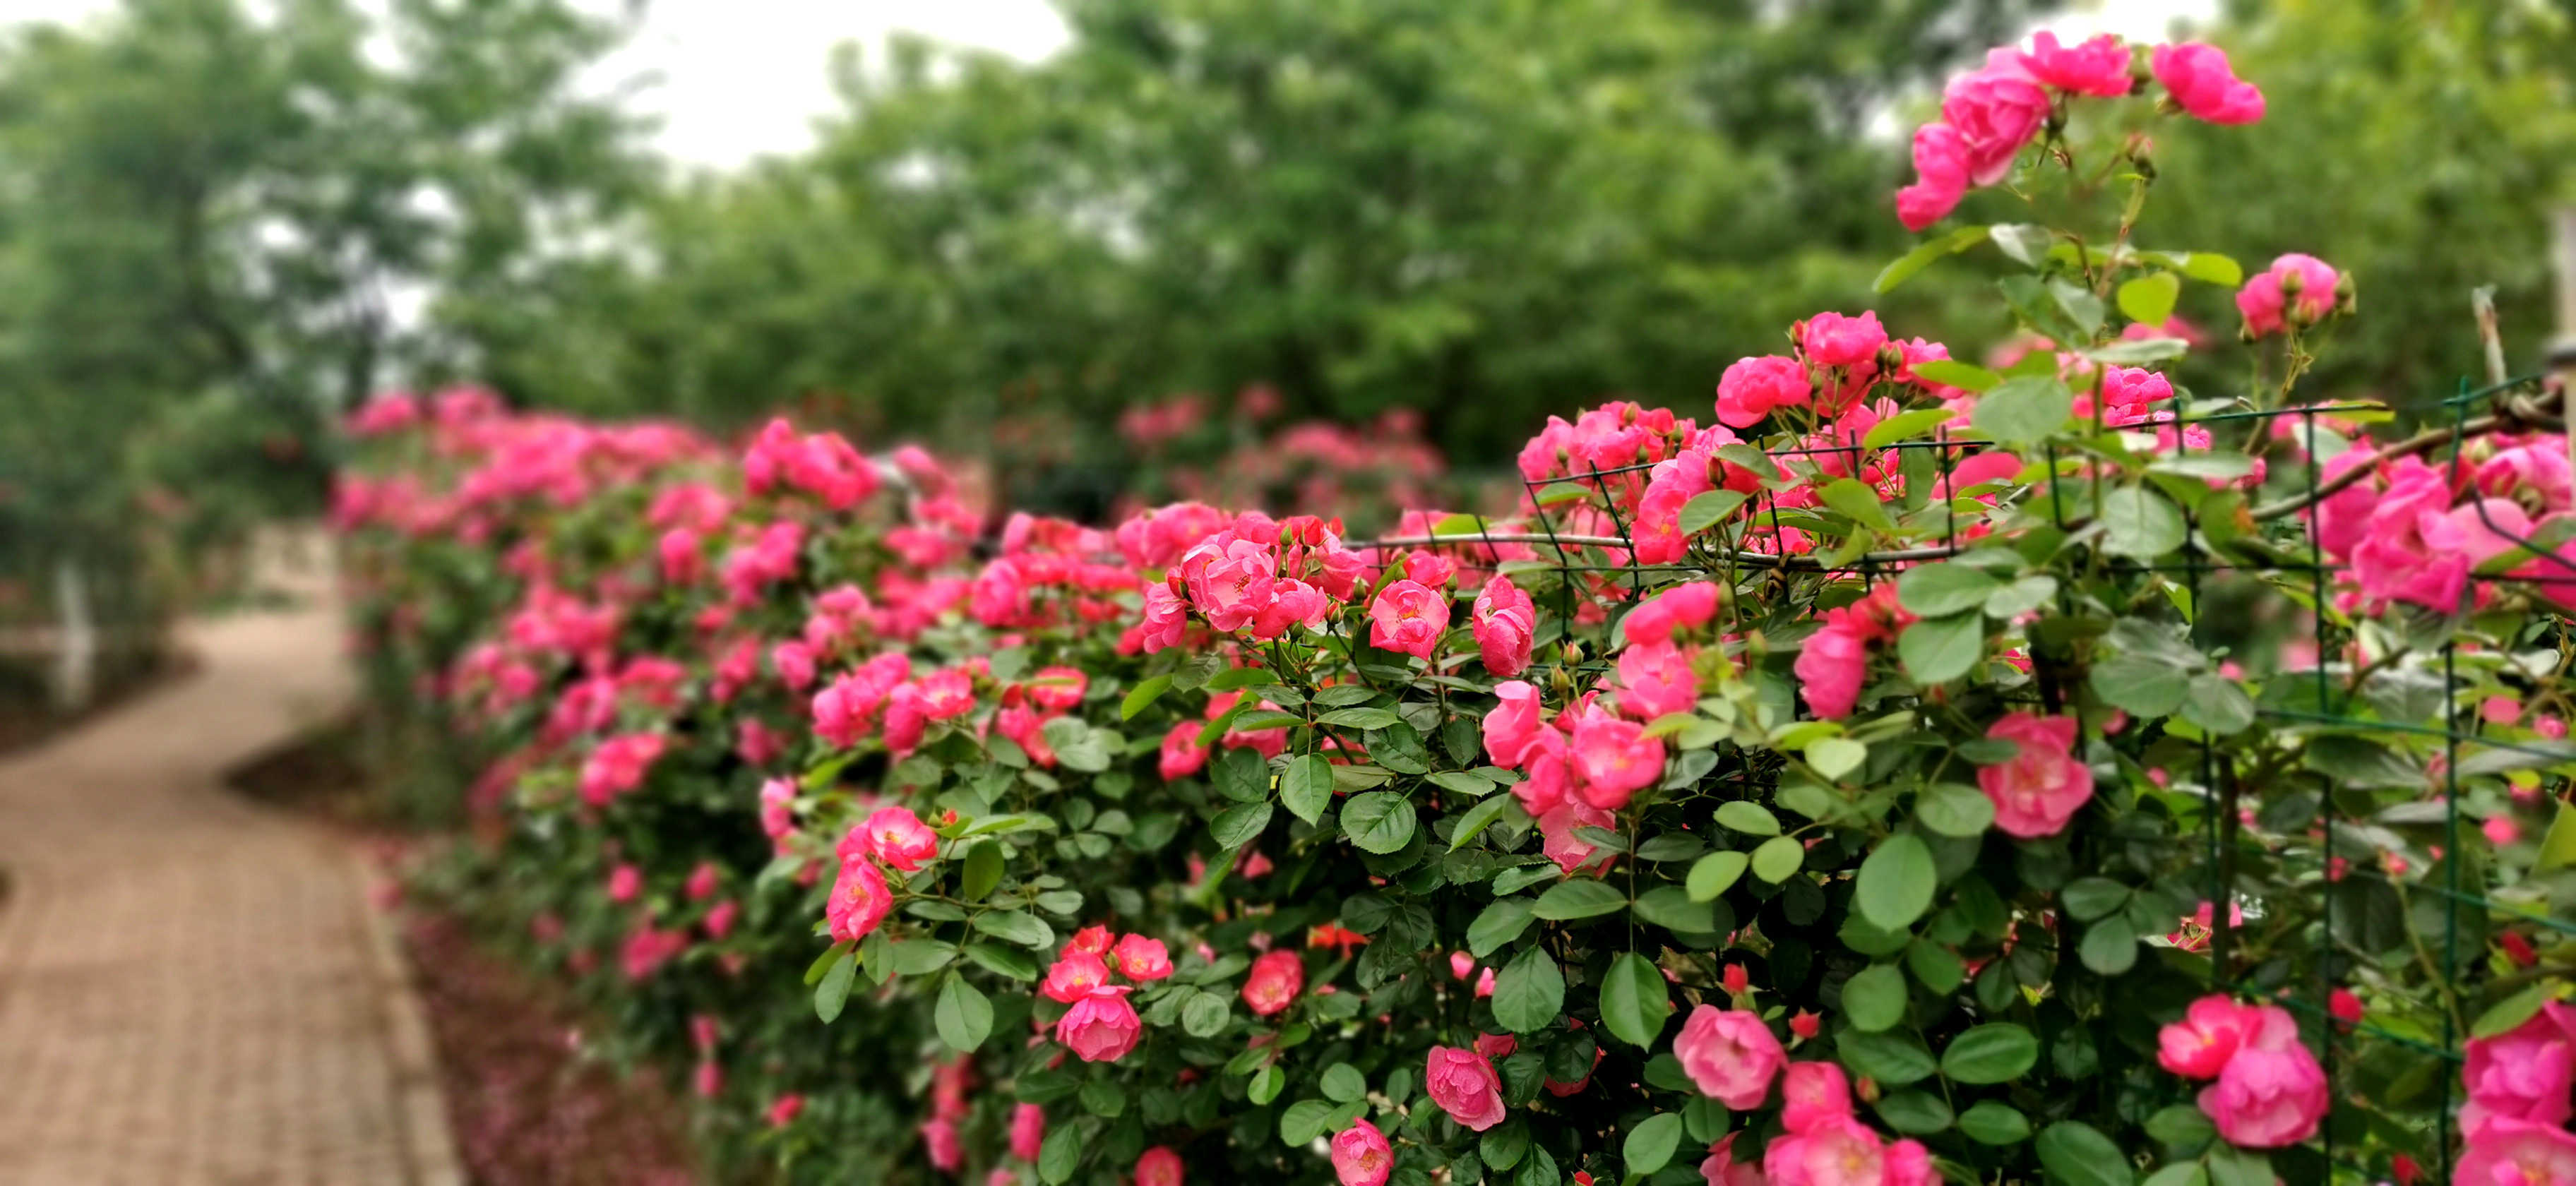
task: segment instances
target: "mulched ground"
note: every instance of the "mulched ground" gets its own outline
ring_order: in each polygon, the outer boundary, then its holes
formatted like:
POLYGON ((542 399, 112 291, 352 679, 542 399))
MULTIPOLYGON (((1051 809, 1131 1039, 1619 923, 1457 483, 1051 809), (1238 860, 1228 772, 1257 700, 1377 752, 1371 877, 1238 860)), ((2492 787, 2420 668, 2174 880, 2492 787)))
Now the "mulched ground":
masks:
MULTIPOLYGON (((420 902, 406 903, 401 934, 436 1050, 450 1122, 467 1175, 478 1186, 690 1186, 698 1180, 682 1107, 657 1084, 621 1078, 613 1068, 582 1054, 580 1012, 553 986, 508 958, 479 944, 464 923, 420 902)), ((355 722, 342 722, 234 770, 227 781, 248 796, 314 817, 366 847, 385 865, 399 865, 404 850, 426 839, 391 828, 368 787, 355 722)))
POLYGON ((620 1080, 609 1067, 580 1056, 580 1020, 543 984, 475 944, 461 923, 429 916, 412 921, 404 935, 438 1053, 448 1108, 461 1156, 473 1181, 488 1186, 686 1186, 696 1180, 679 1104, 656 1086, 620 1080))

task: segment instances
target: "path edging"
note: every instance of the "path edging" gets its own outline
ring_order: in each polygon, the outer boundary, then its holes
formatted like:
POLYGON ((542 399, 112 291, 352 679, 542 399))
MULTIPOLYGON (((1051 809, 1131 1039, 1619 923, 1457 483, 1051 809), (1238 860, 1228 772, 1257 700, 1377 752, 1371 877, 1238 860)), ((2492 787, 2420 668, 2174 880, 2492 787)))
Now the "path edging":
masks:
POLYGON ((415 981, 396 934, 392 912, 379 908, 365 892, 377 875, 363 855, 353 852, 348 857, 353 877, 363 896, 359 906, 365 921, 390 1048, 396 1116, 416 1186, 464 1186, 466 1180, 449 1122, 434 1050, 415 981))

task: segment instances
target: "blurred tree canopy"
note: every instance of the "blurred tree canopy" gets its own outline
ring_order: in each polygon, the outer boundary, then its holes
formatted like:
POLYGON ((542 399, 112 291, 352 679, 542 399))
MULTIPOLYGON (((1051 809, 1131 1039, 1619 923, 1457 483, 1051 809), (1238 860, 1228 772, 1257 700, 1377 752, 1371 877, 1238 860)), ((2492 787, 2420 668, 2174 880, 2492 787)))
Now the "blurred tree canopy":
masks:
POLYGON ((1838 1, 1781 7, 1741 0, 1068 0, 1071 45, 1036 66, 900 41, 883 62, 842 56, 836 76, 850 106, 813 154, 687 185, 654 207, 639 259, 589 276, 594 286, 476 311, 474 324, 496 331, 489 378, 519 393, 599 407, 639 399, 718 419, 743 418, 794 396, 826 397, 899 431, 981 432, 1002 411, 1037 401, 1098 423, 1116 406, 1184 390, 1275 386, 1291 413, 1358 420, 1395 406, 1422 409, 1432 437, 1463 457, 1506 457, 1545 414, 1617 394, 1684 405, 1705 401, 1722 366, 1816 306, 1862 304, 1872 272, 1905 238, 1884 207, 1902 147, 1862 135, 1872 116, 2021 26, 2022 4, 1838 1))
POLYGON ((28 25, 0 42, 0 402, 0 524, 20 557, 41 537, 124 524, 138 488, 158 487, 157 506, 193 504, 281 480, 311 497, 318 488, 314 425, 402 368, 466 348, 405 311, 406 304, 544 283, 564 245, 642 197, 654 176, 634 137, 639 126, 611 100, 578 96, 574 75, 618 38, 618 26, 558 0, 285 0, 253 7, 237 0, 129 0, 117 14, 82 28, 28 25))

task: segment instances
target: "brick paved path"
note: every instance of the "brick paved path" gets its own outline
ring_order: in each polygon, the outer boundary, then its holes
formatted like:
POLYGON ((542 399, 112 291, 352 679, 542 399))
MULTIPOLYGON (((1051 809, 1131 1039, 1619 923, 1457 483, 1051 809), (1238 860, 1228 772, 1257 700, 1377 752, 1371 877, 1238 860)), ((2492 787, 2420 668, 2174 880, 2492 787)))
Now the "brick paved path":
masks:
POLYGON ((294 573, 299 607, 210 618, 187 630, 202 669, 40 748, 0 764, 0 865, 11 885, 0 905, 0 1182, 15 1186, 384 1183, 452 1183, 448 1143, 416 1018, 345 846, 300 821, 225 792, 218 773, 311 725, 353 692, 335 612, 317 563, 294 573))

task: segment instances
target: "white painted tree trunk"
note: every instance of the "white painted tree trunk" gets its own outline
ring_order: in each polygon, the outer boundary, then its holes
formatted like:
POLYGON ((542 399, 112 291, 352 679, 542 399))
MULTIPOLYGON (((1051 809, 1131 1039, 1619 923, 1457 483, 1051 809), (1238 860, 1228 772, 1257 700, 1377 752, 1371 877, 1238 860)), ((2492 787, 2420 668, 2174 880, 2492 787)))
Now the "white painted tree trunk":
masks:
POLYGON ((95 691, 98 653, 98 639, 91 612, 87 583, 77 562, 67 559, 58 562, 55 573, 55 590, 59 623, 53 692, 58 709, 75 711, 88 705, 95 691))

